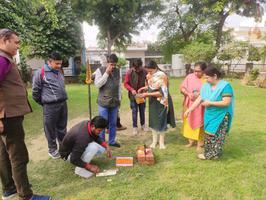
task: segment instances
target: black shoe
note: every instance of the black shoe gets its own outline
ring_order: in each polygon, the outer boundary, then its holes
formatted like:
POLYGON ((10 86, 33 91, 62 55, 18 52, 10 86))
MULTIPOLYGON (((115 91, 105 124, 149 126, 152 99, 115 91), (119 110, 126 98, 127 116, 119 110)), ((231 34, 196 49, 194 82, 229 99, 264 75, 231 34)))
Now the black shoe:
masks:
POLYGON ((17 193, 17 191, 15 187, 13 190, 9 191, 4 191, 2 195, 2 199, 4 200, 14 197, 17 193))
POLYGON ((117 147, 120 148, 122 146, 118 143, 116 142, 113 144, 109 144, 109 146, 117 147))
POLYGON ((127 127, 120 125, 122 126, 117 127, 116 131, 117 129, 117 131, 126 130, 127 128, 127 127))

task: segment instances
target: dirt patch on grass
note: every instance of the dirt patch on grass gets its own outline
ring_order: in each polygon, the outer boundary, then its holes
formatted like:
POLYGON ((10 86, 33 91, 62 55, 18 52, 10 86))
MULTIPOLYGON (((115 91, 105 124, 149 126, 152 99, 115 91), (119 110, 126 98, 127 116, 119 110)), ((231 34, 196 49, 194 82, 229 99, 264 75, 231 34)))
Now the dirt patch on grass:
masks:
MULTIPOLYGON (((36 162, 49 159, 48 152, 47 140, 46 140, 44 132, 41 130, 39 135, 38 136, 31 139, 27 142, 27 146, 29 153, 30 160, 31 160, 34 162, 36 162)), ((67 129, 69 130, 72 126, 81 121, 86 119, 86 117, 79 117, 69 121, 68 124, 67 129)))
MULTIPOLYGON (((117 137, 123 148, 123 143, 124 143, 130 140, 134 143, 144 144, 145 143, 150 143, 151 139, 151 133, 149 132, 146 133, 140 130, 140 124, 139 127, 139 134, 136 136, 133 135, 132 120, 131 111, 129 110, 130 111, 120 113, 121 123, 122 125, 127 127, 127 130, 117 131, 117 137)), ((49 159, 47 143, 44 132, 41 130, 39 135, 38 136, 31 139, 27 142, 27 145, 30 156, 30 160, 34 162, 36 162, 49 159)), ((67 128, 68 130, 73 126, 83 120, 84 120, 88 119, 84 116, 82 116, 69 121, 68 124, 67 128)), ((146 115, 146 122, 148 121, 148 117, 146 115)))

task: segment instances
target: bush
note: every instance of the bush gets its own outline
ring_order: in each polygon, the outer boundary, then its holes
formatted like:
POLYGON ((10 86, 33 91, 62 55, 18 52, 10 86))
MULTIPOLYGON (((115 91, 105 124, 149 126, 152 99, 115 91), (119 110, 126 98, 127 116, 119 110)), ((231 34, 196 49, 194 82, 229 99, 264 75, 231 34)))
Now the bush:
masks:
POLYGON ((232 72, 228 74, 227 73, 226 78, 235 79, 240 79, 244 78, 245 74, 244 72, 232 72))
POLYGON ((19 65, 22 79, 24 83, 32 82, 31 81, 31 73, 29 69, 29 66, 27 65, 25 56, 22 53, 20 56, 20 61, 19 65))
POLYGON ((79 83, 84 84, 85 84, 86 78, 86 73, 81 73, 79 76, 79 83))
POLYGON ((259 75, 259 69, 253 69, 250 71, 250 75, 251 81, 253 81, 257 79, 259 75))
POLYGON ((83 65, 79 68, 81 69, 79 77, 79 83, 84 84, 85 84, 86 78, 86 66, 83 65))

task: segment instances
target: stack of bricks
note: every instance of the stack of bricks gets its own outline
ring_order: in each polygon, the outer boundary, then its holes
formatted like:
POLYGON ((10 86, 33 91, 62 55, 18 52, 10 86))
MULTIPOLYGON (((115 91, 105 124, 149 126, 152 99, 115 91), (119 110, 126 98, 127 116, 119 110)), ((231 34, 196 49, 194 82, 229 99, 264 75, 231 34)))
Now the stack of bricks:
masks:
POLYGON ((139 164, 146 165, 154 165, 155 163, 154 155, 151 148, 147 148, 146 146, 139 146, 137 149, 137 159, 139 164))

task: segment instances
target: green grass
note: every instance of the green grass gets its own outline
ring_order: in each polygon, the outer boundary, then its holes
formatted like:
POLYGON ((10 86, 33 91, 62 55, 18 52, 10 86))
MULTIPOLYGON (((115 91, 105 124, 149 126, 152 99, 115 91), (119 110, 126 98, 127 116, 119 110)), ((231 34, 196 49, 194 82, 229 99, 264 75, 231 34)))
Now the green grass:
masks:
MULTIPOLYGON (((136 165, 132 168, 121 168, 116 176, 95 178, 87 180, 75 176, 73 172, 74 166, 60 160, 47 160, 36 163, 32 161, 29 164, 29 176, 35 192, 50 194, 56 199, 77 200, 86 200, 90 199, 99 200, 138 200, 142 199, 153 200, 183 199, 188 200, 214 200, 218 199, 233 200, 266 200, 266 126, 265 122, 266 110, 265 100, 266 96, 266 90, 241 85, 239 80, 231 80, 236 96, 236 107, 232 130, 227 138, 223 157, 217 161, 203 161, 196 159, 195 149, 186 149, 183 145, 187 142, 180 134, 181 125, 179 123, 176 131, 168 133, 166 137, 167 149, 162 151, 155 149, 156 165, 149 167, 136 165)), ((69 109, 69 118, 72 119, 81 116, 88 116, 87 87, 78 85, 68 85, 67 89, 69 97, 68 105, 69 109)), ((39 134, 42 127, 42 113, 40 107, 32 103, 34 112, 25 118, 25 129, 29 140, 39 134)), ((123 146, 120 150, 114 149, 114 156, 121 155, 134 155, 137 145, 150 142, 151 134, 141 138, 137 138, 126 136, 118 136, 123 146)), ((171 79, 170 86, 175 108, 176 116, 181 114, 182 97, 178 91, 182 79, 171 79)), ((113 167, 114 162, 102 157, 94 161, 102 168, 107 169, 113 167)), ((127 95, 124 90, 123 97, 122 110, 130 112, 127 95)), ((93 111, 97 114, 96 98, 96 89, 92 87, 93 95, 93 111)))

